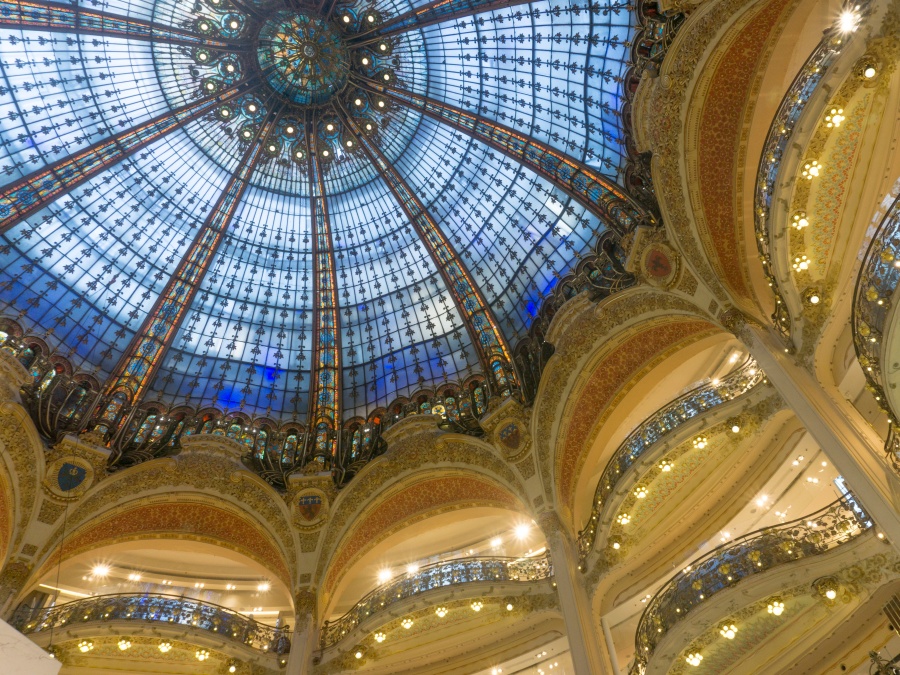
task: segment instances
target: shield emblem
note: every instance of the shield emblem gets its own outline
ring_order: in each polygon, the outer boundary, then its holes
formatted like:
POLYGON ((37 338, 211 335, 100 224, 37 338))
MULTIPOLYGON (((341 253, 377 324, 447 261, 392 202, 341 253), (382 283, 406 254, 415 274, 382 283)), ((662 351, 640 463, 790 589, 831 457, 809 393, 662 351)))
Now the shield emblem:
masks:
POLYGON ((297 506, 297 512, 306 522, 314 522, 321 512, 323 507, 323 502, 321 497, 317 495, 306 495, 299 498, 297 506))
POLYGON ((515 450, 519 448, 521 439, 518 425, 514 423, 509 423, 500 430, 499 436, 501 443, 511 450, 515 450))
POLYGON ((86 477, 87 470, 83 467, 67 462, 60 467, 57 478, 59 488, 64 492, 70 491, 76 488, 82 484, 86 477))

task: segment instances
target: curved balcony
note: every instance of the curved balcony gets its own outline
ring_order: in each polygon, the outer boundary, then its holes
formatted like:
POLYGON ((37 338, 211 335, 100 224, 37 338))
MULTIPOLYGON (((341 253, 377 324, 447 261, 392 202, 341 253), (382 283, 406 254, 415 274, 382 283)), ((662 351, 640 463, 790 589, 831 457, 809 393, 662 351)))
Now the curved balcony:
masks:
POLYGON ((257 622, 252 618, 218 605, 194 599, 160 594, 146 595, 117 594, 91 597, 48 608, 38 609, 19 607, 10 624, 24 634, 31 635, 112 624, 142 624, 157 627, 175 627, 208 634, 263 654, 287 654, 290 650, 290 641, 280 628, 257 622))
POLYGON ((588 522, 578 536, 578 547, 583 569, 585 560, 593 549, 602 512, 628 471, 648 449, 665 437, 669 436, 689 421, 704 413, 723 405, 747 393, 763 381, 765 376, 754 361, 750 359, 715 385, 710 383, 696 388, 656 411, 632 432, 621 444, 603 471, 596 490, 588 522))
MULTIPOLYGON (((873 236, 862 263, 854 294, 852 321, 854 344, 857 356, 867 381, 867 388, 871 391, 883 409, 900 410, 897 400, 891 400, 892 383, 886 381, 887 374, 883 369, 884 364, 891 363, 897 359, 889 354, 893 337, 889 334, 896 330, 897 319, 894 310, 894 298, 900 279, 900 198, 896 198, 890 206, 873 236)), ((900 465, 896 452, 892 452, 891 456, 896 469, 900 465)), ((889 449, 895 444, 888 442, 889 449)))
POLYGON ((367 595, 342 616, 333 622, 325 621, 320 636, 320 648, 324 650, 334 646, 363 622, 406 600, 434 590, 475 583, 528 583, 548 579, 552 576, 552 565, 549 552, 537 557, 523 559, 501 558, 473 558, 453 560, 429 565, 412 574, 381 585, 367 595))
POLYGON ((751 533, 719 547, 695 561, 673 577, 655 594, 642 614, 636 633, 634 661, 628 675, 644 675, 649 661, 659 643, 673 627, 716 594, 738 584, 743 580, 789 563, 806 559, 823 554, 862 535, 872 527, 872 523, 852 498, 842 498, 814 513, 790 522, 751 533))

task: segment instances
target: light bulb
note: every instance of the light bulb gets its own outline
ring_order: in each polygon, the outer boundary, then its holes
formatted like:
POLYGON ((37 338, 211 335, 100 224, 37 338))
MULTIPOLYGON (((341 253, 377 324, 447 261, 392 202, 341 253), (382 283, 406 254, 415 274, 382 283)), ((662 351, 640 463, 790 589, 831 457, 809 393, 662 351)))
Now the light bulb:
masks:
POLYGON ((373 637, 377 641, 375 642, 382 643, 386 638, 386 637, 385 633, 381 632, 376 632, 373 637))
POLYGON ((736 626, 732 624, 725 624, 720 630, 720 634, 727 639, 734 639, 738 630, 736 626))
POLYGON ((483 603, 481 601, 475 600, 477 601, 472 602, 470 606, 471 606, 472 610, 476 612, 480 612, 483 607, 483 603))
POLYGON ((692 666, 699 666, 703 658, 699 653, 689 653, 686 657, 687 663, 692 666))
POLYGON ((414 623, 412 619, 408 618, 406 618, 402 620, 401 625, 404 629, 410 629, 414 623))
POLYGON ((443 606, 439 606, 441 607, 436 608, 435 612, 438 617, 442 618, 446 616, 448 612, 447 608, 443 606))

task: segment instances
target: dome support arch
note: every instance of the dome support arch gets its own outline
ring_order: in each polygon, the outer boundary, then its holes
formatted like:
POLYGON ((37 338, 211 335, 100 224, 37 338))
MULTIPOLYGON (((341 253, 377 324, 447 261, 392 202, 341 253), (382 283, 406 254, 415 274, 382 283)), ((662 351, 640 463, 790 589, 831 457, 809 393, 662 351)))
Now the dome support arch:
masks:
POLYGON ((7 185, 0 190, 0 235, 70 192, 80 185, 186 124, 211 112, 220 104, 250 90, 243 88, 240 82, 223 92, 202 98, 158 116, 144 123, 93 144, 84 150, 35 171, 7 185))
POLYGON ((361 132, 355 120, 342 109, 338 109, 338 113, 372 161, 424 244, 451 294, 469 333, 484 370, 497 392, 518 390, 518 378, 515 372, 509 347, 495 318, 457 252, 442 233, 436 222, 419 199, 379 149, 361 132))
POLYGON ((139 331, 117 365, 105 386, 106 406, 96 423, 108 431, 116 429, 122 417, 123 408, 138 401, 155 375, 162 361, 162 356, 174 338, 187 309, 195 296, 200 284, 228 229, 251 177, 262 155, 263 141, 278 121, 280 114, 273 114, 251 142, 195 239, 148 315, 139 331))
POLYGON ((360 84, 373 93, 384 94, 399 103, 422 113, 470 136, 520 162, 576 199, 621 236, 641 224, 653 225, 657 221, 652 214, 629 197, 619 185, 585 165, 536 140, 490 120, 428 97, 388 85, 375 84, 369 79, 360 84))

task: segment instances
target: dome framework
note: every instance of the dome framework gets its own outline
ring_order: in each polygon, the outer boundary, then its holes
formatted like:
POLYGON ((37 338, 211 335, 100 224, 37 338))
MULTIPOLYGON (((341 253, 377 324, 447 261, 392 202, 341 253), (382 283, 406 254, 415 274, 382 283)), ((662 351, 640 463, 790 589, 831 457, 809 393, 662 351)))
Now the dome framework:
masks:
MULTIPOLYGON (((655 218, 616 182, 616 163, 605 158, 606 174, 585 160, 593 155, 587 131, 579 158, 568 152, 578 146, 553 132, 544 141, 516 129, 523 121, 466 100, 456 106, 440 88, 429 48, 449 23, 480 16, 473 29, 518 2, 435 2, 406 11, 378 6, 317 5, 298 9, 279 4, 210 0, 193 13, 176 3, 158 3, 148 19, 48 3, 18 3, 0 18, 1 27, 149 43, 168 109, 136 125, 128 126, 36 170, 24 171, 0 189, 0 230, 21 256, 19 232, 39 221, 63 220, 55 206, 85 184, 87 195, 119 165, 129 169, 172 136, 188 136, 219 169, 209 186, 216 192, 199 226, 180 229, 180 259, 173 255, 154 278, 167 281, 158 292, 149 287, 127 316, 94 318, 107 340, 60 330, 69 321, 82 324, 71 308, 41 325, 83 360, 72 368, 106 380, 73 416, 107 438, 149 437, 139 431, 148 419, 176 410, 179 396, 196 413, 206 406, 249 413, 245 420, 290 418, 322 461, 339 450, 342 419, 379 424, 390 396, 457 382, 432 402, 444 408, 444 397, 467 399, 477 418, 487 397, 520 395, 522 363, 515 364, 507 324, 519 338, 541 296, 528 298, 542 275, 549 291, 571 264, 590 252, 591 238, 559 233, 586 224, 595 236, 606 230, 620 236, 655 218), (483 154, 481 175, 492 162, 508 180, 495 211, 474 231, 458 207, 448 211, 438 206, 456 186, 451 172, 437 198, 426 178, 428 203, 420 197, 422 176, 411 173, 406 155, 425 157, 418 148, 429 133, 432 147, 448 129, 453 143, 465 144, 468 165, 475 148, 483 154), (380 348, 360 340, 389 297, 374 278, 375 296, 348 292, 347 266, 343 264, 349 221, 362 229, 372 219, 364 249, 381 246, 383 278, 401 286, 393 259, 412 249, 426 275, 411 280, 407 298, 395 291, 394 311, 379 321, 390 329, 380 348), (250 303, 231 292, 241 277, 226 270, 251 267, 259 294, 262 266, 233 251, 237 244, 273 260, 284 254, 283 236, 293 242, 302 234, 301 268, 271 266, 267 299, 280 285, 285 301, 279 310, 266 301, 250 303), (504 201, 520 214, 529 208, 537 219, 519 231, 525 238, 518 251, 505 242, 513 230, 494 231, 489 220, 504 214, 504 201), (269 229, 265 247, 251 240, 253 207, 257 216, 286 219, 285 229, 269 229), (523 178, 549 199, 536 209, 515 190, 523 178), (506 247, 509 273, 490 248, 476 250, 491 233, 506 247), (178 56, 181 68, 167 81, 160 70, 161 50, 178 56), (499 266, 506 294, 497 294, 484 264, 499 266), (374 180, 383 188, 369 207, 357 197, 374 180), (209 310, 214 295, 241 313, 209 310), (395 369, 397 337, 407 365, 401 375, 395 369), (525 322, 510 315, 511 301, 526 306, 525 322), (385 374, 358 382, 361 369, 376 371, 381 364, 385 374), (390 252, 384 243, 388 237, 406 246, 390 252), (548 242, 557 248, 551 259, 541 252, 548 242), (299 347, 286 348, 289 337, 299 338, 299 347), (401 221, 400 229, 388 224, 390 214, 401 221), (248 372, 243 383, 229 372, 248 372), (277 312, 280 324, 262 318, 277 312), (540 255, 550 274, 539 272, 540 255), (291 377, 294 396, 283 383, 291 377)), ((612 29, 629 26, 609 21, 607 36, 593 35, 587 41, 624 60, 625 43, 612 29)), ((559 24, 559 11, 523 6, 507 15, 559 24)), ((625 8, 585 5, 590 17, 619 15, 625 8)), ((551 122, 565 118, 538 103, 531 108, 551 122)), ((456 169, 456 178, 477 186, 478 174, 456 169)), ((532 93, 543 91, 532 59, 532 93)), ((566 10, 570 19, 581 14, 577 5, 566 10)), ((178 425, 156 435, 167 439, 178 425)), ((20 278, 4 285, 12 292, 20 278)))

